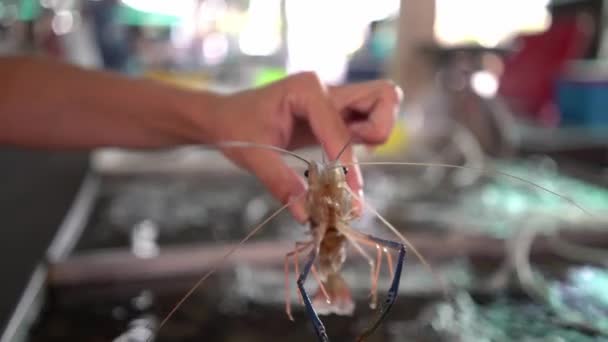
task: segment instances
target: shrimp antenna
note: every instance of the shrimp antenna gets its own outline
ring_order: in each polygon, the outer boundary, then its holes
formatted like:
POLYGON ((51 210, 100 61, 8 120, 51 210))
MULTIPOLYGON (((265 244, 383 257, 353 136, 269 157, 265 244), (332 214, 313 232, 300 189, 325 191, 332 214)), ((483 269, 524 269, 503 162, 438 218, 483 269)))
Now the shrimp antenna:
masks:
POLYGON ((257 233, 271 220, 288 207, 300 199, 307 192, 303 192, 295 197, 290 201, 282 206, 260 223, 247 234, 238 244, 234 246, 225 254, 222 257, 214 267, 203 275, 196 283, 178 302, 160 323, 158 330, 160 330, 186 300, 202 285, 204 281, 217 271, 228 259, 233 254, 246 242, 257 233))
POLYGON ((320 144, 319 144, 321 148, 321 159, 324 166, 326 164, 328 159, 329 159, 327 154, 324 148, 323 147, 323 143, 320 139, 320 144))
POLYGON ((209 144, 198 145, 197 147, 243 147, 250 147, 266 149, 275 151, 289 155, 296 158, 301 161, 302 161, 308 165, 311 163, 308 160, 296 153, 283 148, 267 144, 256 143, 252 142, 240 141, 223 141, 225 142, 220 142, 209 144))
MULTIPOLYGON (((216 149, 237 147, 250 148, 259 148, 274 151, 281 153, 286 154, 299 160, 305 163, 310 167, 310 161, 298 154, 292 151, 282 148, 268 144, 259 143, 243 141, 220 141, 220 142, 204 144, 192 145, 184 145, 177 148, 177 151, 181 151, 183 153, 193 150, 209 148, 216 149)), ((152 151, 160 152, 168 150, 172 152, 176 152, 175 148, 164 149, 145 149, 145 151, 152 151)), ((131 150, 141 150, 139 149, 123 149, 128 151, 131 150)))
POLYGON ((351 143, 352 143, 353 139, 352 136, 342 148, 338 154, 335 160, 338 161, 339 159, 346 150, 351 143))
MULTIPOLYGON (((487 169, 449 164, 433 163, 411 162, 358 162, 356 163, 350 163, 343 166, 362 165, 392 165, 415 166, 445 167, 446 168, 472 170, 487 174, 491 173, 487 169)), ((569 203, 590 217, 594 217, 594 215, 580 205, 575 201, 565 196, 533 182, 525 179, 505 172, 497 171, 491 171, 502 176, 516 180, 533 187, 543 190, 556 196, 569 203)))

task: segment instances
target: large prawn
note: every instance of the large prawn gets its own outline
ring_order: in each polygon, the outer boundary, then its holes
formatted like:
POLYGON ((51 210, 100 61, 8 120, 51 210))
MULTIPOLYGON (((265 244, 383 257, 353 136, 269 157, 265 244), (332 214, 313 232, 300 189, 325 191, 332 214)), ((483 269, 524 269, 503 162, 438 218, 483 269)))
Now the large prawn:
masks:
MULTIPOLYGON (((296 242, 293 250, 288 252, 285 257, 285 310, 289 319, 293 320, 290 302, 290 263, 293 258, 299 294, 319 341, 329 341, 326 329, 319 316, 326 314, 351 315, 355 307, 349 287, 340 272, 346 259, 346 249, 349 244, 369 263, 371 278, 371 294, 370 307, 375 308, 377 304, 377 286, 383 257, 385 253, 392 281, 385 300, 374 322, 358 336, 357 341, 362 341, 373 333, 387 315, 397 298, 401 276, 407 253, 406 247, 414 253, 440 283, 445 295, 449 295, 446 284, 438 274, 434 272, 424 258, 404 236, 373 208, 352 192, 346 181, 349 166, 358 165, 391 165, 432 166, 462 169, 472 169, 482 173, 487 170, 455 165, 397 162, 363 162, 355 164, 342 164, 339 160, 341 152, 334 161, 320 163, 315 161, 309 161, 296 153, 273 146, 248 142, 230 141, 203 147, 228 148, 263 148, 290 155, 306 163, 307 168, 304 174, 308 181, 308 190, 282 206, 251 230, 240 242, 224 255, 217 264, 197 281, 164 318, 159 325, 159 330, 165 324, 185 301, 233 254, 246 242, 257 233, 271 220, 288 207, 305 196, 307 210, 309 218, 310 240, 296 242), (358 200, 398 237, 398 241, 388 240, 360 232, 350 226, 350 222, 357 216, 352 204, 354 199, 358 200), (312 299, 304 287, 305 282, 311 273, 319 286, 312 299), (303 268, 300 272, 299 255, 307 254, 303 268), (377 251, 374 259, 362 246, 370 247, 377 251), (391 252, 398 254, 395 264, 391 252)), ((495 171, 493 172, 522 182, 549 192, 572 204, 584 212, 590 214, 572 200, 525 179, 495 171)))
POLYGON ((308 252, 307 260, 297 280, 297 286, 319 341, 329 341, 324 325, 319 319, 318 314, 326 314, 351 315, 354 309, 354 303, 348 286, 341 274, 341 270, 346 258, 346 247, 349 242, 366 259, 370 266, 372 299, 370 305, 375 308, 377 299, 377 283, 383 251, 387 253, 391 270, 392 264, 389 249, 398 252, 397 263, 393 272, 393 279, 387 298, 375 323, 360 336, 359 341, 374 331, 395 301, 406 254, 405 246, 401 243, 382 239, 362 233, 350 227, 349 223, 356 215, 351 205, 354 195, 349 188, 346 181, 347 167, 343 166, 337 160, 327 165, 312 161, 304 174, 308 179, 307 205, 311 235, 311 240, 304 242, 296 242, 295 249, 286 255, 285 260, 286 313, 292 320, 289 293, 289 259, 293 256, 297 274, 298 262, 297 254, 308 252), (319 285, 319 288, 311 301, 304 287, 304 282, 311 271, 319 285), (377 248, 377 262, 362 248, 361 244, 370 245, 377 248))

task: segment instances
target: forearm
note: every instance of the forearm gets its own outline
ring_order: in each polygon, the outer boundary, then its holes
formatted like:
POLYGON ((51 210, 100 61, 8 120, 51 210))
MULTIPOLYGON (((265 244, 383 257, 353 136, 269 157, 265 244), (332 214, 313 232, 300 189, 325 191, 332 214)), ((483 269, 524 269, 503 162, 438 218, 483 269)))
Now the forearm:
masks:
POLYGON ((105 146, 115 146, 136 148, 157 147, 206 142, 211 131, 215 104, 219 96, 208 93, 182 90, 152 81, 140 79, 131 79, 121 75, 105 72, 85 70, 58 62, 24 57, 0 58, 0 73, 3 85, 0 94, 0 143, 39 148, 89 148, 105 146))

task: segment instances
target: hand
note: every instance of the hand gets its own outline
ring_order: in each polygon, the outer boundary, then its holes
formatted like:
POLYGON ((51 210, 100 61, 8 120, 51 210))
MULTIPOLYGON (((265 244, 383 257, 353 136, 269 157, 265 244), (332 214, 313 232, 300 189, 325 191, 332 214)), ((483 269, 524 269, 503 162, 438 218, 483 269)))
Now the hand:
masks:
MULTIPOLYGON (((402 94, 400 89, 389 81, 375 81, 335 87, 325 87, 313 73, 300 73, 264 87, 245 91, 232 95, 222 97, 217 101, 215 118, 210 136, 212 141, 224 141, 237 140, 268 144, 288 149, 294 149, 320 143, 330 160, 334 160, 342 149, 352 138, 353 142, 374 145, 385 142, 393 127, 402 94)), ((285 164, 277 152, 259 149, 229 149, 224 152, 227 157, 256 175, 276 198, 284 203, 305 191, 305 183, 302 177, 285 164)), ((354 192, 362 196, 363 180, 358 166, 351 166, 347 175, 348 184, 354 192)), ((302 200, 289 207, 297 221, 304 222, 308 217, 302 200)), ((350 145, 341 156, 340 161, 344 164, 357 162, 350 145)))

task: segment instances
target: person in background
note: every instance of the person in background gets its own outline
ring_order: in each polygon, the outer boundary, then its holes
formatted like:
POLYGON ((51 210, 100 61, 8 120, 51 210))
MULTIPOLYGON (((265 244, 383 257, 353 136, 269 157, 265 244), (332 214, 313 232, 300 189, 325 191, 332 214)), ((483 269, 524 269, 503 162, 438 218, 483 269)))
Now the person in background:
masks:
POLYGON ((377 28, 380 23, 376 21, 369 23, 366 37, 363 46, 353 54, 348 63, 346 79, 347 82, 355 82, 366 81, 379 78, 383 72, 384 66, 384 61, 383 56, 379 56, 379 54, 374 47, 379 44, 380 39, 377 35, 377 28))
MULTIPOLYGON (((369 145, 384 143, 391 132, 402 96, 401 90, 390 81, 380 80, 327 87, 312 73, 306 72, 292 75, 264 87, 247 90, 228 95, 178 88, 151 80, 133 78, 107 71, 87 70, 51 59, 21 56, 0 57, 0 69, 3 85, 0 95, 0 145, 42 149, 89 149, 101 147, 156 148, 236 140, 267 144, 289 149, 294 149, 320 143, 327 156, 333 160, 348 141, 369 145)), ((305 190, 305 184, 301 176, 286 165, 278 153, 261 149, 230 149, 222 152, 232 161, 256 175, 278 201, 285 203, 305 190)), ((347 176, 350 187, 362 197, 363 181, 358 167, 351 167, 347 176)), ((297 221, 304 222, 306 217, 303 201, 289 207, 297 221)), ((350 145, 340 159, 344 163, 357 162, 350 145)))

